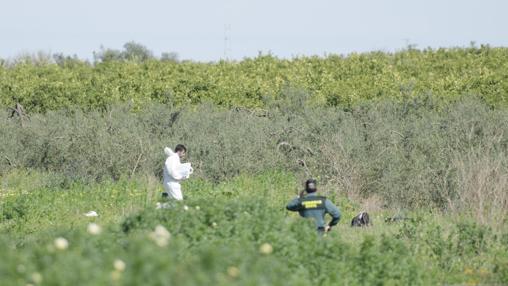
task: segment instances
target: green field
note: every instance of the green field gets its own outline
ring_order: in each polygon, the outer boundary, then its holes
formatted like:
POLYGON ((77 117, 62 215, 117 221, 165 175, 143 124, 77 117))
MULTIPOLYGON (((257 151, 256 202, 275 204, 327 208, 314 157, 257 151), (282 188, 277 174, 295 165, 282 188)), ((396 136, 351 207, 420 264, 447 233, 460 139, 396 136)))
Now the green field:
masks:
POLYGON ((410 49, 391 54, 379 52, 286 60, 267 55, 235 62, 202 63, 137 57, 103 58, 92 63, 69 57, 23 58, 0 62, 0 273, 0 286, 22 285, 508 285, 508 48, 473 47, 467 48, 414 50, 410 49), (285 210, 285 205, 301 190, 304 180, 316 177, 321 192, 339 206, 343 220, 326 237, 317 236, 313 223, 285 210), (161 202, 163 147, 184 143, 195 172, 183 185, 185 201, 160 210, 155 207, 161 202), (349 223, 359 211, 368 211, 374 224, 367 228, 350 228, 349 223), (16 103, 23 105, 25 112, 11 112, 16 103), (406 219, 391 223, 384 220, 396 216, 406 219), (84 216, 91 211, 98 213, 97 217, 84 216))
POLYGON ((89 185, 75 185, 67 189, 48 189, 41 187, 42 174, 19 173, 4 177, 1 191, 2 199, 0 210, 0 248, 2 255, 0 262, 0 275, 3 285, 286 285, 374 285, 499 284, 508 283, 508 230, 504 227, 494 229, 461 216, 445 216, 429 211, 405 213, 411 220, 391 224, 383 222, 385 217, 394 215, 393 211, 383 210, 372 212, 374 226, 363 229, 353 229, 347 225, 360 206, 341 195, 328 194, 339 206, 344 216, 340 225, 325 237, 316 236, 313 224, 285 211, 284 204, 295 195, 295 178, 290 174, 278 172, 267 172, 258 176, 241 176, 220 184, 213 184, 200 180, 190 180, 184 186, 186 201, 166 209, 154 209, 161 189, 157 182, 149 178, 89 185), (163 233, 155 236, 155 228, 161 224, 171 235, 167 239, 163 233), (100 215, 91 218, 83 215, 92 209, 100 215), (68 242, 68 246, 58 244, 56 238, 63 238, 68 242), (91 222, 97 224, 101 231, 88 229, 91 222))

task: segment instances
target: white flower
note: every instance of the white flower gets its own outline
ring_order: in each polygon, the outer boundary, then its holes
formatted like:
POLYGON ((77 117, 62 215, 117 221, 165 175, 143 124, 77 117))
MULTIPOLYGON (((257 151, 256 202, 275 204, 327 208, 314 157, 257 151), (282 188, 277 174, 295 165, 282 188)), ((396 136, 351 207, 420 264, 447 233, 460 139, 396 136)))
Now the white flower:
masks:
POLYGON ((157 225, 155 229, 155 234, 160 237, 163 237, 168 239, 170 238, 170 234, 165 227, 161 225, 157 225))
POLYGON ((31 275, 32 281, 36 284, 40 284, 42 282, 43 278, 41 274, 37 272, 35 272, 31 275))
POLYGON ((155 242, 158 246, 163 247, 167 245, 171 236, 169 232, 165 227, 161 225, 157 225, 154 231, 149 234, 150 238, 155 241, 155 242))
POLYGON ((95 223, 90 223, 87 228, 87 232, 92 235, 97 235, 101 233, 101 227, 95 223))
POLYGON ((184 205, 183 208, 185 211, 188 211, 189 209, 190 208, 186 205, 184 205))
POLYGON ((200 210, 200 206, 196 206, 195 208, 196 210, 200 210))
POLYGON ((231 267, 228 267, 227 272, 230 277, 235 278, 239 276, 240 272, 240 271, 237 267, 233 266, 229 266, 231 267))
POLYGON ((115 270, 119 272, 123 272, 125 270, 126 266, 125 262, 120 259, 116 259, 113 264, 115 270))
POLYGON ((217 227, 217 223, 216 222, 212 222, 212 227, 216 228, 217 227))
POLYGON ((54 240, 54 246, 59 250, 63 250, 67 249, 69 244, 67 240, 66 239, 62 237, 59 237, 54 240))
POLYGON ((261 245, 259 249, 260 253, 267 255, 272 253, 273 252, 273 248, 269 243, 265 243, 261 245))

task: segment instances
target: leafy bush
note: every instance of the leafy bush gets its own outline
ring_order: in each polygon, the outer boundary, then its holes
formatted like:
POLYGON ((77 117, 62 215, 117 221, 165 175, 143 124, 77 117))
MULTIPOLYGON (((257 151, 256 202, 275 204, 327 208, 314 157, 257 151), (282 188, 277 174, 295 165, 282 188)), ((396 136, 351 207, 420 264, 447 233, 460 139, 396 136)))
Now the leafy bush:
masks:
POLYGON ((147 174, 160 177, 164 158, 163 147, 183 143, 189 147, 189 158, 196 170, 195 177, 218 182, 243 174, 257 174, 272 170, 285 170, 295 173, 299 181, 316 176, 332 198, 342 192, 353 198, 376 196, 383 198, 385 204, 394 207, 416 207, 429 206, 460 212, 467 210, 473 212, 484 222, 495 218, 491 210, 506 210, 504 186, 506 178, 502 171, 507 166, 508 118, 505 110, 490 110, 487 105, 468 96, 443 108, 439 108, 427 97, 412 99, 399 103, 387 101, 361 105, 349 111, 331 107, 327 108, 310 105, 308 94, 296 89, 287 89, 285 97, 269 103, 269 108, 260 113, 242 109, 224 109, 208 104, 184 108, 156 104, 136 112, 128 105, 115 106, 103 112, 84 112, 77 109, 62 110, 33 115, 21 125, 19 119, 3 116, 0 120, 0 133, 4 141, 0 148, 0 173, 5 174, 17 169, 35 169, 58 174, 60 185, 68 185, 75 181, 98 181, 147 174))
POLYGON ((221 106, 234 107, 262 108, 267 99, 277 99, 288 86, 296 87, 310 93, 314 104, 325 104, 349 109, 363 102, 388 98, 398 100, 429 94, 437 100, 436 105, 452 101, 461 95, 472 94, 480 97, 493 106, 506 106, 508 90, 506 78, 508 70, 501 64, 508 61, 508 49, 485 46, 466 48, 423 50, 410 49, 392 54, 377 52, 345 56, 331 55, 324 58, 316 57, 303 57, 290 60, 278 59, 270 55, 261 55, 256 58, 233 62, 199 63, 187 61, 179 62, 172 60, 155 60, 149 50, 140 44, 130 42, 124 46, 125 51, 104 49, 95 55, 97 61, 94 65, 74 59, 62 60, 62 55, 54 63, 50 60, 24 61, 11 65, 0 65, 0 106, 11 107, 18 101, 30 112, 42 112, 74 106, 87 110, 105 109, 112 104, 128 102, 140 108, 154 102, 178 105, 194 104, 209 101, 221 106))
MULTIPOLYGON (((0 200, 0 210, 11 210, 14 205, 24 203, 25 215, 0 220, 0 270, 2 285, 37 284, 66 285, 72 283, 82 285, 112 284, 127 285, 196 285, 205 284, 228 285, 314 285, 419 285, 479 283, 506 283, 506 227, 491 229, 457 216, 450 218, 439 214, 409 213, 417 219, 400 224, 387 224, 377 220, 379 213, 372 213, 374 225, 367 228, 350 228, 347 223, 356 213, 345 208, 339 203, 343 216, 342 222, 325 237, 317 236, 313 223, 285 210, 283 205, 293 197, 295 178, 289 173, 267 173, 259 176, 240 176, 217 185, 206 181, 194 179, 184 184, 186 202, 175 202, 167 209, 154 209, 161 190, 160 185, 152 189, 146 179, 126 180, 96 184, 76 184, 68 189, 43 188, 27 192, 12 178, 4 186, 9 194, 0 200), (100 216, 91 218, 82 215, 89 210, 95 210, 100 216), (90 231, 89 226, 93 222, 100 226, 101 232, 90 231), (162 236, 157 241, 156 226, 163 227, 162 236), (60 237, 68 241, 62 245, 55 240, 60 237)), ((24 177, 29 181, 34 174, 24 177)))

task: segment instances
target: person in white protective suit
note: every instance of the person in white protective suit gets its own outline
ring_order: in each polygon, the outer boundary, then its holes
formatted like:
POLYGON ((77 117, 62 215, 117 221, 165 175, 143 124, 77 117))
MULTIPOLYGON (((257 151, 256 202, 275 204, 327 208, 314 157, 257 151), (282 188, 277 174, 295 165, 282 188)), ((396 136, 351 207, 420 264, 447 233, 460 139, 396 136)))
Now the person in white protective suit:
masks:
POLYGON ((189 178, 193 171, 190 163, 181 164, 180 159, 185 157, 186 153, 186 146, 179 144, 175 147, 174 153, 170 148, 166 147, 164 150, 165 154, 168 156, 165 162, 163 170, 163 186, 164 188, 163 197, 178 200, 183 200, 183 197, 181 189, 180 181, 184 180, 189 178))

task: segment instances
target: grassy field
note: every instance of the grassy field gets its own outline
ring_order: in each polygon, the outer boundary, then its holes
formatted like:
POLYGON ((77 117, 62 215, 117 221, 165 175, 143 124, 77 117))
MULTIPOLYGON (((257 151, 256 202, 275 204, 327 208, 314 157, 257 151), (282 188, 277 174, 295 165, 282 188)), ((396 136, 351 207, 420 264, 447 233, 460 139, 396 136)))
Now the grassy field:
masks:
POLYGON ((323 238, 316 235, 313 224, 285 210, 285 204, 294 196, 300 184, 291 173, 273 171, 254 176, 241 175, 221 183, 211 183, 202 179, 191 179, 183 185, 185 200, 166 209, 156 209, 161 190, 160 182, 151 177, 83 185, 78 183, 64 189, 45 187, 45 180, 52 175, 34 172, 13 172, 2 177, 0 195, 0 285, 11 285, 421 285, 454 284, 468 285, 508 283, 508 230, 504 222, 496 227, 480 224, 466 216, 457 215, 449 216, 439 212, 404 212, 409 219, 398 223, 385 223, 384 218, 397 214, 396 209, 372 210, 373 226, 361 229, 348 227, 351 218, 366 205, 350 201, 344 194, 328 195, 341 209, 342 219, 338 227, 323 238), (88 217, 83 214, 93 210, 99 217, 88 217))
POLYGON ((508 285, 508 153, 507 70, 508 48, 474 47, 418 50, 410 48, 393 54, 378 52, 285 60, 263 54, 253 59, 207 63, 132 57, 102 58, 91 63, 68 57, 22 58, 0 62, 0 285, 401 285, 508 285), (340 207, 343 221, 325 237, 318 236, 312 222, 284 209, 309 177, 317 178, 322 192, 340 207), (193 178, 183 184, 185 200, 160 209, 163 148, 181 143, 189 147, 188 158, 195 168, 193 178), (374 224, 367 228, 351 228, 348 223, 361 210, 369 211, 374 224), (397 215, 406 219, 390 224, 384 219, 397 215), (12 112, 18 102, 26 109, 12 112), (84 216, 93 210, 98 216, 84 216))

